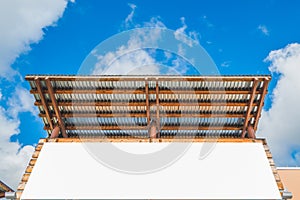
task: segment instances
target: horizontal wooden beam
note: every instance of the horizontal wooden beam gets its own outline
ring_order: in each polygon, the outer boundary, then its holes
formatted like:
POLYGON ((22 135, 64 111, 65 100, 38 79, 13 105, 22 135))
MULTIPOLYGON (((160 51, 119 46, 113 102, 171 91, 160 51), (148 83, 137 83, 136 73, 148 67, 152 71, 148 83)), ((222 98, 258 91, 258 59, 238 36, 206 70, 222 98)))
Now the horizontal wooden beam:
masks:
MULTIPOLYGON (((77 117, 84 118, 89 117, 87 118, 94 117, 112 117, 110 118, 117 117, 147 117, 147 113, 125 113, 127 112, 121 113, 63 113, 62 111, 61 116, 65 118, 72 118, 77 117)), ((161 113, 161 117, 176 117, 195 118, 244 118, 246 114, 235 114, 223 113, 225 114, 219 113, 208 114, 194 113, 161 113)), ((40 112, 39 117, 46 117, 46 114, 41 114, 40 112)), ((255 115, 250 115, 251 118, 255 115)))
MULTIPOLYGON (((148 130, 148 127, 146 126, 106 126, 86 125, 88 126, 80 125, 82 126, 76 125, 78 126, 66 126, 66 129, 69 130, 148 130)), ((187 125, 184 125, 180 126, 163 126, 162 125, 161 130, 234 130, 242 130, 242 127, 232 126, 197 126, 187 125)), ((46 130, 50 130, 48 129, 50 128, 45 126, 44 129, 46 130)))
MULTIPOLYGON (((79 102, 71 101, 59 101, 61 102, 57 102, 58 106, 109 106, 147 106, 146 102, 117 102, 111 101, 113 102, 99 102, 83 101, 79 102)), ((247 106, 249 102, 236 102, 232 101, 232 102, 216 102, 210 103, 212 102, 188 102, 184 101, 174 102, 167 102, 161 101, 159 106, 247 106)), ((37 106, 43 106, 42 102, 35 101, 34 105, 37 106)), ((149 103, 150 107, 156 104, 155 101, 153 101, 149 103)), ((260 104, 256 102, 257 103, 253 103, 253 106, 257 106, 260 104)), ((52 102, 47 102, 47 104, 52 106, 52 102)))
POLYGON ((53 143, 61 143, 59 142, 67 143, 71 143, 92 142, 144 142, 148 143, 149 142, 160 143, 167 142, 165 143, 173 142, 177 142, 175 141, 182 142, 222 142, 220 143, 228 142, 233 143, 231 142, 238 143, 262 143, 261 139, 252 139, 242 138, 244 139, 238 138, 209 138, 205 137, 187 138, 169 138, 165 137, 159 138, 139 138, 130 136, 126 138, 120 138, 98 137, 96 136, 92 138, 58 138, 54 140, 48 139, 46 139, 46 142, 53 143))
POLYGON ((28 81, 34 80, 37 77, 41 79, 49 78, 49 80, 54 81, 144 81, 146 76, 149 82, 150 81, 177 81, 250 81, 254 79, 252 78, 262 79, 266 77, 270 77, 270 75, 245 76, 175 76, 177 75, 171 76, 157 75, 153 76, 149 75, 145 76, 132 75, 122 76, 117 75, 103 76, 99 75, 93 76, 87 76, 69 75, 71 76, 65 75, 60 76, 56 75, 52 76, 46 75, 29 75, 24 78, 28 81))
MULTIPOLYGON (((88 89, 80 89, 76 90, 70 89, 58 89, 54 90, 55 95, 56 94, 145 94, 145 89, 143 88, 141 89, 134 89, 136 90, 130 89, 126 89, 122 90, 118 89, 119 90, 109 89, 94 89, 96 90, 88 89)), ((189 90, 170 90, 160 89, 158 94, 252 94, 250 90, 189 90)), ((149 89, 149 94, 155 94, 157 90, 153 89, 149 89)), ((30 90, 31 95, 32 94, 36 94, 39 92, 36 90, 30 90)), ((49 91, 47 90, 43 90, 43 93, 49 93, 49 91)), ((261 92, 257 90, 255 94, 260 94, 261 92)))

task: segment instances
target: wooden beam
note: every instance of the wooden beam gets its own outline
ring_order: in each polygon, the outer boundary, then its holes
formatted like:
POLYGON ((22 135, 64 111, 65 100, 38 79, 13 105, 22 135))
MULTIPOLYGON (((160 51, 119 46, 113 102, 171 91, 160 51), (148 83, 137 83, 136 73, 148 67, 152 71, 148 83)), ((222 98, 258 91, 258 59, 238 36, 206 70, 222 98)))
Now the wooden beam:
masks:
POLYGON ((59 108, 58 107, 54 93, 50 80, 47 78, 45 78, 46 85, 48 89, 50 98, 54 108, 54 110, 56 114, 57 119, 62 133, 63 137, 68 137, 68 134, 67 136, 66 131, 64 123, 62 120, 62 119, 59 108))
MULTIPOLYGON (((91 107, 98 106, 146 106, 147 108, 147 100, 149 104, 149 106, 157 105, 156 104, 156 102, 149 102, 147 99, 148 97, 149 99, 149 94, 147 95, 146 93, 146 100, 145 102, 130 102, 126 101, 122 102, 113 102, 109 101, 105 102, 101 102, 81 101, 77 101, 79 102, 73 101, 63 101, 57 102, 58 106, 81 106, 79 107, 86 106, 93 106, 91 107)), ((229 101, 219 102, 192 102, 187 101, 173 102, 165 102, 161 100, 160 102, 160 106, 220 106, 246 106, 249 104, 246 102, 229 101)), ((42 102, 37 101, 33 104, 36 106, 43 106, 42 102)), ((259 102, 255 102, 254 101, 253 106, 259 106, 260 102, 259 100, 259 102)), ((48 102, 47 105, 52 105, 52 102, 48 102)))
POLYGON ((264 81, 263 89, 260 100, 258 107, 258 110, 257 110, 255 119, 254 124, 254 131, 258 130, 257 129, 259 118, 260 118, 262 109, 264 104, 264 100, 267 93, 268 85, 270 81, 270 78, 265 78, 264 81))
POLYGON ((149 95, 149 84, 147 78, 145 80, 145 87, 146 103, 146 110, 147 124, 149 127, 150 123, 150 110, 149 95))
POLYGON ((0 180, 0 187, 3 191, 4 189, 4 192, 11 192, 15 191, 12 189, 7 185, 0 180))
POLYGON ((258 83, 259 83, 258 79, 255 78, 253 81, 253 87, 251 93, 251 95, 249 101, 248 108, 246 113, 245 120, 241 136, 243 139, 245 136, 247 127, 248 127, 250 116, 252 110, 253 104, 254 98, 255 100, 255 96, 257 89, 258 83))
MULTIPOLYGON (((80 118, 91 117, 140 117, 147 117, 147 113, 93 113, 85 112, 79 113, 65 112, 67 113, 61 112, 61 116, 65 118, 82 117, 80 118)), ((167 112, 162 115, 165 117, 176 117, 195 118, 224 118, 222 117, 231 118, 244 118, 245 114, 240 113, 235 113, 231 114, 229 113, 221 114, 223 113, 217 114, 218 113, 208 114, 202 114, 198 112, 190 113, 185 112, 179 113, 169 113, 167 112)), ((39 113, 39 117, 44 117, 47 115, 45 114, 39 113)), ((250 118, 257 116, 255 115, 254 115, 250 114, 250 118)))
MULTIPOLYGON (((126 89, 122 90, 118 89, 119 90, 107 89, 75 89, 77 90, 69 89, 56 89, 55 92, 57 94, 92 94, 90 93, 97 94, 145 94, 145 89, 141 88, 140 90, 139 88, 134 90, 130 89, 126 89)), ((248 90, 235 90, 235 88, 231 89, 233 90, 191 90, 193 89, 187 90, 178 90, 180 89, 174 90, 170 90, 166 89, 160 90, 160 94, 212 94, 250 94, 252 93, 248 90)), ((149 89, 149 94, 156 94, 156 90, 149 89)), ((29 93, 34 94, 38 93, 38 91, 33 89, 29 91, 31 92, 29 93)), ((49 93, 48 89, 43 91, 45 93, 49 93)), ((261 92, 257 91, 256 94, 257 94, 261 92)))
MULTIPOLYGON (((63 75, 59 76, 55 75, 51 76, 47 75, 29 75, 24 78, 28 81, 33 80, 37 77, 41 79, 43 79, 47 78, 52 81, 91 81, 144 81, 144 77, 142 76, 131 75, 127 76, 126 77, 117 75, 101 76, 102 75, 94 76, 84 76, 73 75, 75 76, 63 75)), ((173 76, 155 75, 148 75, 145 77, 147 77, 149 81, 156 81, 158 78, 158 81, 252 81, 254 77, 255 78, 259 80, 261 80, 266 77, 270 78, 270 76, 268 75, 246 76, 183 76, 179 76, 175 75, 173 76)))
POLYGON ((41 100, 41 104, 43 107, 45 112, 45 116, 48 122, 51 129, 52 130, 54 129, 53 124, 51 119, 51 115, 48 109, 48 107, 47 100, 46 102, 41 86, 40 81, 37 77, 37 79, 35 79, 35 82, 37 89, 39 95, 41 100))
MULTIPOLYGON (((65 127, 68 130, 148 130, 148 128, 145 124, 145 126, 126 126, 114 125, 110 126, 90 125, 82 125, 72 126, 70 125, 65 127)), ((168 126, 164 125, 166 126, 161 127, 161 130, 241 130, 242 128, 243 127, 233 126, 207 126, 181 125, 175 126, 177 125, 168 126)), ((48 129, 50 128, 45 126, 44 129, 46 130, 50 130, 48 129)))
POLYGON ((167 142, 165 143, 174 142, 204 142, 216 142, 227 143, 225 142, 234 143, 262 143, 261 139, 251 139, 243 138, 245 139, 239 138, 210 138, 206 137, 186 138, 170 138, 164 137, 155 139, 145 138, 139 138, 130 136, 126 138, 115 138, 103 137, 99 136, 99 137, 96 136, 92 138, 83 138, 85 137, 79 138, 58 138, 54 140, 49 139, 48 138, 46 142, 53 143, 61 143, 59 142, 68 143, 72 143, 93 142, 141 142, 146 143, 150 142, 161 143, 167 142))
POLYGON ((156 82, 156 91, 155 89, 156 93, 156 131, 157 133, 156 137, 160 137, 160 133, 159 135, 160 129, 160 111, 159 96, 159 83, 157 79, 156 82))

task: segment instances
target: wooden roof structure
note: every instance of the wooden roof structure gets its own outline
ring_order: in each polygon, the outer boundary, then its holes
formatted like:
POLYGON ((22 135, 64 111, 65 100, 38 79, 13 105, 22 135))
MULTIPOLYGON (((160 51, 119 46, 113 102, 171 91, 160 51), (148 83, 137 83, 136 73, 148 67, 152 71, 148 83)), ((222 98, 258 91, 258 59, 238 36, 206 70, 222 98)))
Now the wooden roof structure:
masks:
POLYGON ((4 198, 5 197, 5 193, 7 192, 11 192, 15 191, 12 189, 0 180, 0 198, 4 198))
POLYGON ((155 137, 165 138, 170 137, 216 137, 248 137, 247 130, 249 126, 256 130, 271 77, 267 75, 263 76, 109 76, 92 76, 28 75, 25 79, 30 82, 31 92, 35 98, 35 104, 40 110, 39 116, 43 119, 45 131, 50 135, 55 126, 59 124, 62 135, 70 137, 89 137, 100 136, 125 138, 131 136, 145 138, 149 137, 149 126, 154 120, 158 128, 158 133, 155 137))
MULTIPOLYGON (((45 124, 44 128, 50 136, 57 125, 60 127, 61 135, 66 138, 48 138, 40 140, 19 185, 17 192, 17 199, 23 199, 22 195, 44 147, 48 147, 53 143, 61 146, 72 143, 104 143, 108 142, 121 143, 156 143, 185 142, 200 143, 211 142, 236 144, 240 143, 261 145, 262 150, 275 184, 282 196, 284 187, 278 173, 269 148, 265 139, 257 139, 250 134, 249 127, 256 131, 271 77, 267 75, 259 76, 109 76, 27 75, 26 79, 30 84, 31 88, 30 92, 35 96, 35 104, 40 111, 39 115, 45 124), (153 136, 150 130, 154 123, 158 133, 153 136)), ((58 165, 53 163, 45 167, 51 168, 58 165)), ((30 183, 28 188, 32 188, 32 184, 30 183)), ((256 163, 251 161, 250 166, 256 163)))

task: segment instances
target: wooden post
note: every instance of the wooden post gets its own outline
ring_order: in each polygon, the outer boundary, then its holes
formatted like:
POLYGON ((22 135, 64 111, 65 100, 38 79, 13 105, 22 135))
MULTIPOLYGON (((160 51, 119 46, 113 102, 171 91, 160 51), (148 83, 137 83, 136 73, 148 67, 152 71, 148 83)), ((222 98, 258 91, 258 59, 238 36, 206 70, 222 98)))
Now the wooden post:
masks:
POLYGON ((145 87, 146 103, 146 109, 147 123, 148 127, 150 124, 150 111, 149 96, 149 84, 147 78, 145 80, 145 87))
POLYGON ((158 134, 157 136, 157 125, 155 121, 151 121, 149 131, 149 137, 152 138, 157 138, 158 134))
POLYGON ((250 116, 252 109, 253 103, 255 96, 255 95, 257 88, 259 82, 257 78, 254 79, 253 87, 251 93, 251 95, 249 101, 248 108, 246 113, 245 120, 242 133, 241 137, 244 138, 246 134, 246 128, 248 127, 250 116))
POLYGON ((252 125, 249 125, 247 129, 248 134, 248 138, 256 139, 255 131, 252 125))
POLYGON ((56 138, 60 137, 59 136, 60 129, 59 126, 56 126, 53 130, 50 137, 51 139, 56 138))
POLYGON ((50 113, 48 109, 48 105, 46 100, 45 99, 44 94, 43 94, 40 82, 40 79, 36 77, 35 80, 36 85, 38 93, 40 97, 42 105, 45 111, 46 117, 47 120, 50 126, 50 127, 52 131, 54 127, 53 126, 52 119, 51 121, 50 113))
POLYGON ((157 78, 156 83, 156 128, 159 129, 155 132, 157 132, 157 136, 155 137, 160 137, 160 112, 159 97, 159 83, 157 78))
POLYGON ((55 111, 58 122, 61 129, 62 134, 64 138, 67 138, 68 136, 66 133, 66 131, 64 123, 62 120, 61 114, 58 107, 55 97, 53 89, 50 81, 48 77, 46 77, 45 80, 48 90, 50 98, 51 98, 51 101, 54 108, 54 112, 55 111))

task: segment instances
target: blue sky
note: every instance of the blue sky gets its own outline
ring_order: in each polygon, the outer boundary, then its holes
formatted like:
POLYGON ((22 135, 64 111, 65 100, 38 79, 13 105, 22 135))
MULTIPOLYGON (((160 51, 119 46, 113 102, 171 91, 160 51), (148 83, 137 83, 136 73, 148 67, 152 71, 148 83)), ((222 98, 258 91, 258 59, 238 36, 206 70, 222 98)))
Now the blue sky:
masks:
MULTIPOLYGON (((298 74, 300 70, 298 65, 300 36, 300 2, 296 0, 284 1, 277 0, 229 1, 214 0, 210 1, 198 1, 194 0, 178 1, 160 1, 156 0, 146 1, 123 1, 73 0, 68 2, 64 0, 47 1, 38 3, 34 0, 30 0, 31 6, 20 4, 8 0, 0 3, 6 12, 2 12, 3 17, 0 21, 0 38, 0 66, 0 98, 1 116, 2 121, 14 124, 8 133, 5 128, 0 129, 1 134, 5 135, 5 145, 17 145, 11 154, 20 154, 21 150, 38 142, 39 137, 45 137, 41 118, 37 118, 37 111, 32 107, 33 103, 28 91, 29 85, 23 80, 26 74, 77 74, 84 59, 99 43, 110 37, 123 31, 137 27, 141 27, 152 19, 158 21, 171 30, 177 30, 185 26, 184 33, 195 37, 209 54, 216 64, 221 74, 272 74, 273 78, 270 87, 262 118, 263 122, 259 132, 260 136, 271 137, 270 142, 276 162, 280 165, 296 166, 300 164, 300 139, 297 135, 298 125, 297 121, 299 114, 295 112, 291 113, 287 111, 300 111, 291 97, 300 94, 299 82, 293 75, 298 74), (293 121, 290 137, 281 138, 283 134, 278 127, 272 128, 275 122, 281 121, 283 114, 293 121), (276 154, 282 147, 277 147, 282 140, 285 146, 283 155, 276 154), (36 14, 28 15, 19 14, 21 9, 36 14), (295 89, 293 93, 285 84, 295 89), (286 108, 282 101, 286 102, 290 107, 286 108), (268 57, 268 61, 263 61, 268 57)), ((21 159, 22 167, 27 159, 21 159)), ((6 156, 12 155, 6 152, 6 156)))

